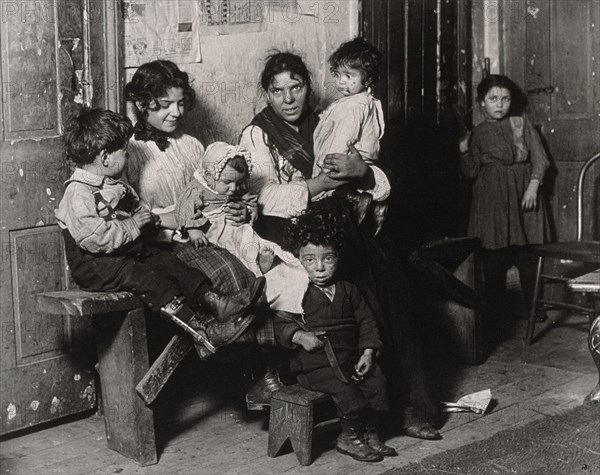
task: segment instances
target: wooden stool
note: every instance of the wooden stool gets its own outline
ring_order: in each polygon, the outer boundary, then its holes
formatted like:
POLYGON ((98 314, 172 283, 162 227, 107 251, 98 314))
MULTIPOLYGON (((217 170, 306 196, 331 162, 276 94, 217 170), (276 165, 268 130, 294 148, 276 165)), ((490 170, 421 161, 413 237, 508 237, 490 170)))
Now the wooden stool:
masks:
POLYGON ((268 448, 268 457, 276 457, 288 438, 300 464, 306 466, 312 464, 312 440, 314 431, 325 427, 337 422, 337 419, 328 420, 315 425, 314 420, 314 409, 316 404, 331 401, 330 395, 309 390, 297 385, 292 385, 284 388, 273 395, 271 401, 268 448))

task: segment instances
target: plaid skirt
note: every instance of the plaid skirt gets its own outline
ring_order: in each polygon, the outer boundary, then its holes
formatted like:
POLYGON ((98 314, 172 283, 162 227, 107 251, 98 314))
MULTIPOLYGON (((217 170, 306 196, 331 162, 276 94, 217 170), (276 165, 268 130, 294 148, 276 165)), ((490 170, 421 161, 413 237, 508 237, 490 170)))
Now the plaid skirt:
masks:
MULTIPOLYGON (((256 279, 255 275, 242 264, 238 259, 225 249, 213 245, 197 248, 190 243, 172 243, 172 250, 180 260, 191 266, 199 269, 211 280, 213 287, 223 292, 230 293, 246 288, 256 279)), ((260 346, 276 346, 272 316, 270 312, 260 312, 256 317, 252 325, 237 339, 236 343, 258 344, 260 346)))

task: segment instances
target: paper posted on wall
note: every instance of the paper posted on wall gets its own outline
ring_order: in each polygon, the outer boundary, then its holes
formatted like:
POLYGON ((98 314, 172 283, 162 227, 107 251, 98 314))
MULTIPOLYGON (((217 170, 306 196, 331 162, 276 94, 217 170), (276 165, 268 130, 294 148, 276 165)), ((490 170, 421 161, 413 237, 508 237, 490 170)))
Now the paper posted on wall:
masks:
POLYGON ((179 64, 198 62, 202 61, 198 32, 200 19, 196 0, 132 0, 123 2, 125 45, 125 67, 136 67, 146 62, 158 59, 168 59, 179 64))
POLYGON ((200 25, 199 32, 200 36, 221 35, 256 32, 266 30, 265 13, 265 5, 270 6, 272 2, 268 0, 198 0, 198 12, 200 19, 200 25))

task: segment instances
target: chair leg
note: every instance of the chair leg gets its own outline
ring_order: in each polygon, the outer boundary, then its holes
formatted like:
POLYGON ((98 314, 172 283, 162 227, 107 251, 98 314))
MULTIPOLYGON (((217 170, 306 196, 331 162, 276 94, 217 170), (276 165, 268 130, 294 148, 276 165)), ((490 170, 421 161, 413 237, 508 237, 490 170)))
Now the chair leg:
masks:
POLYGON ((588 339, 588 347, 597 369, 598 375, 598 383, 589 395, 585 398, 585 402, 588 403, 600 405, 600 316, 595 319, 590 328, 588 339))
POLYGON ((542 274, 544 262, 544 257, 539 255, 538 260, 537 267, 534 290, 531 305, 529 318, 526 333, 526 343, 528 346, 532 344, 535 326, 537 310, 538 300, 540 292, 540 288, 542 283, 542 274))

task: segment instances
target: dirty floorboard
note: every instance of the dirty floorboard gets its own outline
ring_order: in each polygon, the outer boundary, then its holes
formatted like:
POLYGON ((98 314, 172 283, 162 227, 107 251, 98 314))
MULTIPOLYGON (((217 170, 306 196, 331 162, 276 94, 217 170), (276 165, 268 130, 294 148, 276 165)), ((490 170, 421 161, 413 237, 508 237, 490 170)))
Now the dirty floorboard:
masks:
MULTIPOLYGON (((494 399, 489 413, 484 416, 467 413, 448 415, 441 430, 444 440, 431 442, 407 438, 392 429, 387 443, 396 448, 400 455, 374 464, 356 462, 334 451, 335 431, 320 435, 314 450, 316 460, 308 467, 299 466, 294 454, 288 451, 275 458, 267 458, 267 413, 247 413, 243 405, 244 388, 248 381, 244 371, 234 369, 240 363, 233 358, 200 368, 196 356, 189 357, 156 402, 156 424, 159 461, 157 465, 142 468, 106 447, 104 424, 101 416, 93 415, 3 440, 0 444, 0 474, 176 474, 279 474, 283 473, 314 474, 379 474, 420 462, 429 457, 490 439, 500 432, 522 427, 531 422, 564 413, 581 405, 585 396, 597 382, 597 372, 587 349, 587 319, 574 315, 563 320, 531 347, 524 346, 525 321, 516 321, 504 340, 484 363, 478 366, 461 365, 446 358, 435 361, 433 375, 441 400, 454 401, 468 393, 490 388, 494 399)), ((553 452, 546 452, 544 457, 553 457, 553 452)))

